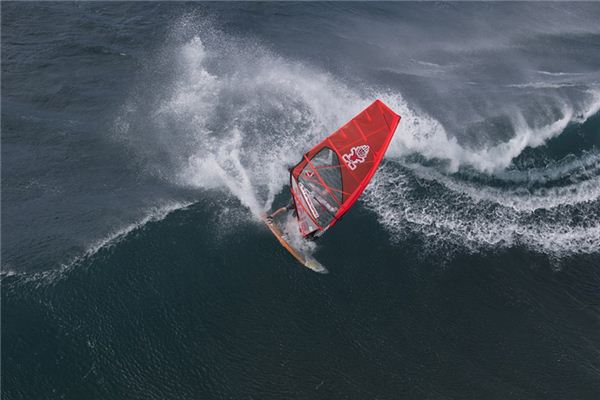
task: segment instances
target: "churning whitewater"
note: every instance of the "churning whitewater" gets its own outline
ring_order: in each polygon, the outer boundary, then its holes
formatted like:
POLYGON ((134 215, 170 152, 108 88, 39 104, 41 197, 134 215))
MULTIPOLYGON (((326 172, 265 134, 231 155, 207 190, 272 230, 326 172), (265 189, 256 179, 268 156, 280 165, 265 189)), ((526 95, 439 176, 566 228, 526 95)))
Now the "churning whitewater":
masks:
MULTIPOLYGON (((472 250, 520 245, 558 257, 576 253, 600 252, 599 232, 600 156, 597 149, 582 152, 579 156, 568 155, 535 167, 524 152, 543 147, 561 135, 573 135, 573 131, 595 116, 600 108, 600 90, 597 83, 580 85, 566 97, 559 91, 547 92, 548 87, 559 89, 554 78, 563 75, 541 71, 537 82, 518 86, 525 89, 542 88, 543 92, 527 91, 532 106, 496 116, 481 114, 480 118, 500 118, 501 124, 479 125, 477 143, 463 130, 448 131, 441 122, 423 110, 409 104, 401 93, 363 84, 357 89, 315 67, 279 56, 259 43, 227 35, 208 24, 193 23, 193 17, 186 17, 178 23, 172 38, 146 72, 146 79, 165 70, 174 71, 164 83, 136 89, 116 123, 116 137, 129 145, 134 153, 150 162, 146 167, 164 179, 188 187, 216 190, 235 196, 254 218, 272 207, 275 197, 284 191, 289 183, 287 168, 295 164, 307 149, 333 131, 376 98, 380 98, 403 117, 387 155, 385 167, 377 173, 362 201, 389 233, 393 242, 412 234, 425 235, 428 248, 455 246, 472 250), (504 140, 491 139, 499 127, 504 140), (545 75, 552 78, 545 85, 541 80, 545 75)), ((504 110, 503 102, 496 109, 504 110)))

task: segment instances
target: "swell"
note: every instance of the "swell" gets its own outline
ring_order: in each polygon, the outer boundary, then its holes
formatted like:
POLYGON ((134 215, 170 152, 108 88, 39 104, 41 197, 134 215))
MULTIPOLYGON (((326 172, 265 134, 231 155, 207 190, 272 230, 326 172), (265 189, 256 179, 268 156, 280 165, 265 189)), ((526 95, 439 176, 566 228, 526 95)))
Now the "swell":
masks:
MULTIPOLYGON (((388 162, 366 192, 364 203, 375 212, 382 225, 396 238, 413 232, 424 235, 467 248, 522 245, 555 255, 599 251, 595 240, 599 218, 594 210, 600 192, 597 149, 589 149, 580 157, 521 171, 512 168, 515 159, 522 156, 527 149, 542 148, 573 124, 582 124, 600 109, 600 93, 593 87, 578 87, 576 100, 557 91, 534 96, 536 108, 516 110, 504 119, 500 129, 496 124, 481 124, 482 137, 497 138, 474 144, 465 139, 465 132, 447 130, 445 124, 425 111, 409 104, 399 92, 366 84, 353 88, 327 72, 301 62, 280 57, 254 39, 244 39, 224 33, 209 23, 195 23, 193 15, 181 19, 157 60, 145 72, 146 80, 166 74, 167 79, 148 88, 138 87, 125 105, 115 125, 115 138, 130 147, 150 172, 173 184, 234 195, 249 212, 246 218, 255 219, 262 212, 269 209, 288 183, 287 167, 294 164, 301 154, 378 97, 403 117, 387 155, 388 162), (416 154, 426 163, 408 161, 416 154), (575 216, 582 209, 587 215, 575 216), (430 161, 442 167, 428 166, 430 161)), ((481 115, 485 119, 495 115, 481 115)))
POLYGON ((142 213, 142 217, 136 221, 115 229, 104 236, 89 244, 82 253, 63 263, 55 269, 44 271, 32 272, 21 272, 9 265, 3 265, 0 274, 2 280, 9 279, 12 286, 25 284, 30 282, 34 282, 36 286, 52 284, 65 277, 71 269, 85 262, 93 262, 95 256, 100 252, 117 245, 140 230, 145 229, 148 224, 164 220, 168 215, 175 211, 185 209, 194 203, 192 202, 177 202, 169 201, 162 204, 149 208, 142 213))

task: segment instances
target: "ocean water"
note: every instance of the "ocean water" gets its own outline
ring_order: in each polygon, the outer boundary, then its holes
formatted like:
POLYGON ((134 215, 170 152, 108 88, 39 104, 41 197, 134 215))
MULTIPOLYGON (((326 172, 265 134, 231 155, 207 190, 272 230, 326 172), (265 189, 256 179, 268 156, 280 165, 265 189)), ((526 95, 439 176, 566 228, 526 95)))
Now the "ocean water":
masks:
POLYGON ((2 399, 582 399, 597 399, 600 392, 600 23, 600 4, 594 3, 66 3, 1 3, 2 325, 1 357, 2 399), (383 164, 357 205, 316 244, 314 256, 331 271, 324 276, 299 267, 257 218, 260 213, 288 201, 287 165, 378 97, 403 117, 383 164))

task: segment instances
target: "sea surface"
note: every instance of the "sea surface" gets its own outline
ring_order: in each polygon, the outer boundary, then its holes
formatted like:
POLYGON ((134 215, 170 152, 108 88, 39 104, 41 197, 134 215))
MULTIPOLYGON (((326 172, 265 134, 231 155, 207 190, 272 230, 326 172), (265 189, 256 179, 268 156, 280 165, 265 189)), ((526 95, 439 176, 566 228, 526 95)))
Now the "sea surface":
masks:
POLYGON ((1 279, 1 399, 598 399, 600 395, 600 3, 311 3, 1 2, 1 279), (259 220, 260 212, 285 204, 289 197, 287 168, 298 161, 303 153, 379 97, 403 118, 378 173, 354 208, 314 246, 314 256, 331 271, 323 276, 300 267, 259 220))

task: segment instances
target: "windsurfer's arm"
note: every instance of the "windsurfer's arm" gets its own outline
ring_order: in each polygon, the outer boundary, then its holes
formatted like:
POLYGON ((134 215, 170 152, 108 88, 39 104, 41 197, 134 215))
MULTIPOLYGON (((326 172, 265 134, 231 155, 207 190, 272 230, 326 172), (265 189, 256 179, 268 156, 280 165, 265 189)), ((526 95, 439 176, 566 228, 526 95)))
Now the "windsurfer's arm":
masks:
POLYGON ((284 212, 291 210, 295 208, 295 206, 293 198, 292 197, 286 206, 280 208, 271 214, 271 215, 268 217, 272 219, 277 216, 284 212))
POLYGON ((319 238, 323 235, 324 231, 313 231, 313 232, 306 236, 305 239, 310 241, 314 241, 319 238))
POLYGON ((270 218, 273 218, 282 213, 286 211, 288 209, 285 207, 281 207, 270 215, 270 218))

